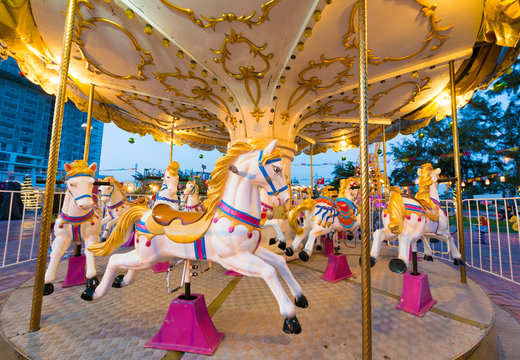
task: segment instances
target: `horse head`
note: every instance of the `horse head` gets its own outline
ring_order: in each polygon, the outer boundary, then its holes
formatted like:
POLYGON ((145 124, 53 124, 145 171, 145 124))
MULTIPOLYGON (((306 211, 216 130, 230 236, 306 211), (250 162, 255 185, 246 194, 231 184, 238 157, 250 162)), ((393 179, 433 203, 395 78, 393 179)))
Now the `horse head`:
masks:
POLYGON ((429 186, 434 185, 438 189, 438 184, 439 176, 441 172, 441 168, 433 169, 432 163, 426 163, 422 165, 420 169, 418 169, 417 173, 419 177, 419 186, 429 186))
POLYGON ((109 177, 104 178, 102 181, 106 182, 110 182, 110 185, 101 185, 98 187, 98 191, 101 197, 101 201, 105 204, 109 202, 115 189, 114 182, 114 178, 109 176, 109 177))
POLYGON ((198 185, 197 185, 195 180, 191 180, 186 183, 185 191, 182 193, 187 196, 197 194, 199 193, 198 185))
POLYGON ((179 179, 178 172, 179 168, 179 164, 175 161, 171 161, 169 165, 165 171, 163 180, 165 184, 166 184, 168 189, 169 195, 172 198, 176 196, 177 192, 177 187, 179 179))
POLYGON ((89 210, 93 207, 94 203, 92 196, 92 193, 94 181, 94 176, 97 169, 97 164, 93 163, 89 167, 87 162, 83 160, 75 160, 72 164, 68 163, 65 163, 64 168, 66 172, 66 182, 67 190, 74 200, 76 206, 82 210, 89 210))
POLYGON ((267 195, 275 197, 278 201, 277 205, 284 206, 290 199, 290 193, 282 162, 281 155, 277 149, 276 151, 277 140, 274 140, 266 146, 264 150, 259 150, 255 165, 256 169, 257 168, 255 181, 257 185, 267 191, 267 195))
POLYGON ((350 178, 340 180, 340 184, 339 197, 344 197, 349 199, 350 200, 354 201, 358 198, 360 182, 359 183, 359 178, 355 177, 348 177, 350 178))

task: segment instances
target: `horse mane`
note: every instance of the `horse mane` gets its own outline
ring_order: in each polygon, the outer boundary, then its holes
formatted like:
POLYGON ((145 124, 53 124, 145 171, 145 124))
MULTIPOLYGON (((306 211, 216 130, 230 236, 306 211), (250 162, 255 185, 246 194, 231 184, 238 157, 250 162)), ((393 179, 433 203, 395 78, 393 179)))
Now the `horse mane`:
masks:
POLYGON ((350 178, 342 179, 340 181, 340 188, 338 192, 338 197, 346 197, 346 193, 347 189, 351 186, 352 183, 359 183, 359 179, 356 177, 348 177, 350 178))
POLYGON ((70 165, 73 167, 68 171, 66 173, 66 179, 67 179, 72 176, 75 176, 80 174, 84 174, 89 175, 93 177, 95 176, 95 172, 91 169, 89 168, 88 163, 84 160, 74 160, 70 165))
POLYGON ((171 161, 166 170, 167 171, 171 174, 174 175, 178 175, 179 165, 179 163, 175 161, 171 161))
POLYGON ((430 186, 434 183, 431 179, 431 172, 433 171, 433 167, 430 163, 426 163, 421 166, 421 174, 419 178, 419 190, 415 196, 416 199, 425 201, 430 204, 430 186))
POLYGON ((117 181, 116 179, 111 176, 107 176, 101 181, 109 182, 117 188, 125 198, 126 195, 126 191, 122 185, 122 184, 117 181))
MULTIPOLYGON (((257 138, 244 141, 237 141, 228 149, 227 154, 216 161, 214 170, 211 173, 211 178, 208 182, 208 196, 202 205, 207 209, 206 218, 207 219, 213 216, 224 193, 225 188, 229 172, 229 166, 235 162, 239 156, 257 150, 265 149, 268 144, 265 140, 257 138)), ((281 153, 276 149, 270 154, 263 155, 262 162, 264 164, 269 160, 281 157, 281 153)))

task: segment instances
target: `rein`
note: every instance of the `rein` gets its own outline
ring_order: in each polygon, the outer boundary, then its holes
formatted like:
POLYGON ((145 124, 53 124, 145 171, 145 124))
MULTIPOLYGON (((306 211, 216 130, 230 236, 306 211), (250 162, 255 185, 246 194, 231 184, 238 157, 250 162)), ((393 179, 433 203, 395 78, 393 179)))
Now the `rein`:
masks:
MULTIPOLYGON (((281 192, 285 191, 288 187, 287 183, 283 188, 277 189, 272 182, 271 178, 268 175, 265 169, 265 167, 262 163, 263 150, 261 150, 259 156, 258 161, 258 165, 261 172, 268 185, 269 185, 272 191, 271 192, 267 192, 268 195, 277 195, 281 192)), ((276 162, 281 161, 281 158, 274 158, 276 159, 272 159, 265 162, 265 165, 276 162)))

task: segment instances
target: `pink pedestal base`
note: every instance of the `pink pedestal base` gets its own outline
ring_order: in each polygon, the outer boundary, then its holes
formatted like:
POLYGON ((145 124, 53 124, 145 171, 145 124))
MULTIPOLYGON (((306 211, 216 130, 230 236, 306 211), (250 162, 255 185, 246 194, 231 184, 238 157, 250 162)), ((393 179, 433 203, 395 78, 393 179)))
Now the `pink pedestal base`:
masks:
POLYGON ((159 331, 154 337, 145 344, 146 347, 167 350, 172 350, 197 353, 207 355, 213 354, 225 334, 217 332, 217 331, 208 313, 205 301, 204 296, 200 294, 191 294, 196 297, 194 300, 185 300, 181 299, 182 295, 172 300, 164 322, 159 331))
POLYGON ((402 294, 400 303, 394 307, 396 308, 417 316, 423 316, 436 302, 431 295, 427 274, 421 273, 418 275, 412 275, 410 272, 404 273, 402 294))
POLYGON ((224 275, 231 276, 245 276, 241 274, 232 270, 229 270, 225 272, 224 275))
POLYGON ((128 240, 121 246, 124 247, 133 247, 134 245, 134 239, 135 233, 133 230, 130 235, 128 240))
POLYGON ((345 254, 334 255, 333 253, 328 256, 328 261, 326 270, 324 274, 321 278, 322 279, 330 282, 335 283, 348 278, 354 276, 349 267, 346 256, 345 254))
POLYGON ((68 265, 67 274, 61 287, 68 287, 80 285, 84 285, 86 283, 85 276, 86 272, 85 270, 86 258, 84 254, 78 256, 73 256, 69 257, 68 265))
POLYGON ((323 237, 322 238, 322 251, 323 255, 327 255, 325 256, 332 254, 334 251, 333 245, 333 241, 331 238, 323 237))
POLYGON ((169 262, 159 262, 154 265, 153 264, 152 270, 153 268, 154 273, 160 273, 165 272, 167 271, 169 266, 169 262))

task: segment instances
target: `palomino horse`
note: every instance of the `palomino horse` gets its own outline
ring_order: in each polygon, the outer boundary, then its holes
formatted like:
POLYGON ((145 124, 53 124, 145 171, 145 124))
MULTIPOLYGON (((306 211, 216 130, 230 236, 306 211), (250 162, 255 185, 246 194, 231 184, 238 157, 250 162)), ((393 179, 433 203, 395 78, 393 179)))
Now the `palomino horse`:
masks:
POLYGON ((159 193, 157 193, 153 206, 154 207, 160 204, 165 204, 172 208, 172 209, 179 210, 179 204, 177 192, 178 190, 179 174, 178 176, 179 165, 176 161, 172 161, 167 168, 164 173, 163 182, 159 193))
POLYGON ((54 233, 55 237, 52 246, 49 264, 45 274, 45 283, 43 291, 43 295, 48 295, 53 293, 54 289, 53 283, 55 279, 56 271, 59 262, 64 253, 72 241, 79 243, 83 240, 85 242, 86 270, 87 284, 94 285, 98 283, 97 274, 95 266, 94 255, 87 248, 99 241, 99 235, 101 227, 101 223, 99 211, 94 206, 92 195, 95 171, 97 170, 97 166, 95 162, 89 166, 85 160, 76 160, 71 164, 65 162, 66 180, 67 191, 65 195, 62 208, 59 217, 55 220, 54 233))
POLYGON ((184 206, 183 210, 191 212, 199 212, 204 210, 199 200, 199 189, 197 184, 195 180, 191 180, 186 183, 185 191, 183 191, 184 197, 184 206))
MULTIPOLYGON (((409 259, 409 253, 410 245, 415 252, 417 240, 423 238, 427 241, 432 237, 447 242, 454 259, 454 264, 464 266, 461 256, 450 233, 449 228, 448 218, 440 206, 438 191, 438 179, 441 169, 433 169, 431 164, 427 163, 422 165, 418 171, 419 179, 419 190, 415 197, 405 196, 398 187, 391 188, 389 203, 383 214, 383 228, 375 231, 373 235, 373 242, 371 252, 371 265, 376 264, 380 251, 381 245, 384 240, 391 241, 399 239, 398 258, 391 260, 389 266, 391 271, 398 273, 406 272, 409 259)), ((425 243, 425 254, 431 253, 426 248, 430 245, 425 243)))
POLYGON ((105 205, 106 209, 105 215, 101 221, 101 226, 105 226, 101 234, 102 241, 105 241, 112 227, 115 226, 119 218, 125 211, 131 207, 131 204, 127 201, 123 187, 119 182, 112 177, 107 177, 102 181, 111 183, 108 185, 100 185, 98 189, 99 193, 101 196, 101 202, 105 205))
POLYGON ((238 141, 229 148, 227 155, 217 160, 209 182, 208 198, 204 204, 206 210, 202 213, 192 213, 175 211, 163 205, 157 206, 152 212, 144 207, 133 207, 122 216, 115 229, 105 243, 96 244, 89 249, 97 255, 106 255, 125 240, 132 224, 139 220, 136 249, 124 254, 115 254, 110 257, 104 276, 99 286, 91 286, 84 291, 81 297, 85 300, 99 299, 107 293, 117 271, 124 269, 150 269, 155 263, 177 257, 193 260, 203 259, 217 262, 227 269, 235 271, 247 276, 262 277, 271 289, 279 305, 280 312, 284 317, 283 332, 296 334, 301 332, 301 327, 296 317, 295 308, 278 279, 276 269, 280 272, 295 299, 295 304, 300 307, 308 307, 307 301, 299 285, 291 273, 283 257, 273 253, 259 245, 261 238, 260 226, 261 208, 259 188, 267 189, 269 195, 275 196, 279 205, 285 205, 290 197, 283 170, 280 152, 276 150, 276 140, 266 146, 266 141, 259 139, 252 139, 247 141, 238 141))
POLYGON ((358 212, 356 203, 358 190, 358 181, 355 177, 342 180, 338 198, 334 201, 328 197, 322 196, 315 200, 308 198, 289 211, 289 223, 295 231, 296 236, 291 246, 285 249, 286 255, 292 256, 295 250, 297 250, 304 239, 308 234, 308 239, 303 250, 299 252, 299 258, 304 261, 308 261, 309 257, 312 253, 316 237, 326 235, 334 231, 347 231, 353 233, 360 225, 360 216, 358 212), (304 212, 303 226, 298 228, 296 224, 298 219, 304 212))

